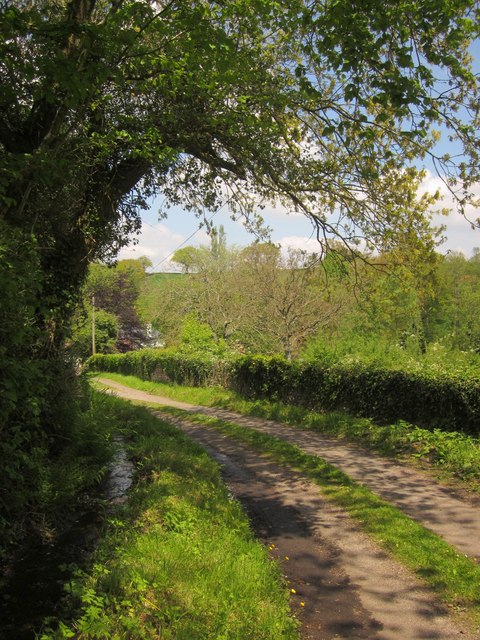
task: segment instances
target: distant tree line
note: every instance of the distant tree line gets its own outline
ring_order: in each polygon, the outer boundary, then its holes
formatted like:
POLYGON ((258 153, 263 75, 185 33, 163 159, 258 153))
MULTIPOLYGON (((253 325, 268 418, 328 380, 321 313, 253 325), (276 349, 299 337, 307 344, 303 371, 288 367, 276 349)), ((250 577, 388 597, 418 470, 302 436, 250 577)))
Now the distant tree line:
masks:
POLYGON ((87 279, 83 288, 83 294, 74 314, 72 326, 72 334, 67 344, 71 353, 76 357, 84 359, 92 354, 93 348, 92 340, 95 340, 95 351, 102 353, 122 352, 137 349, 145 345, 148 340, 144 323, 140 320, 137 309, 137 301, 140 294, 143 282, 147 276, 146 270, 152 263, 146 258, 122 260, 115 265, 108 265, 100 263, 94 263, 90 266, 87 279))
POLYGON ((293 250, 282 252, 277 246, 267 243, 253 244, 245 248, 228 247, 224 238, 219 247, 186 247, 176 252, 173 258, 186 275, 158 280, 155 275, 145 278, 141 296, 143 317, 158 329, 168 345, 180 345, 182 341, 181 327, 187 316, 190 329, 194 320, 208 328, 211 341, 218 347, 250 353, 278 354, 289 358, 304 355, 317 356, 336 349, 340 353, 373 351, 379 355, 397 346, 414 356, 424 353, 428 345, 437 344, 441 349, 480 352, 480 253, 477 249, 469 260, 460 253, 436 254, 434 262, 415 272, 390 260, 388 255, 364 256, 363 261, 338 251, 324 256, 293 250))

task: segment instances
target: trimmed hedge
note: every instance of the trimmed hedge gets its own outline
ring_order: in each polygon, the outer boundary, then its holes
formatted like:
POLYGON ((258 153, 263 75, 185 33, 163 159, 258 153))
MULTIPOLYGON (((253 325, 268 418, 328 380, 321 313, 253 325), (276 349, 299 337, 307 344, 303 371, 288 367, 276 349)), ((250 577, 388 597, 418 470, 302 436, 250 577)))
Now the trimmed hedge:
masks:
POLYGON ((243 356, 230 360, 215 360, 199 357, 192 358, 171 352, 146 349, 121 355, 98 355, 89 359, 89 368, 96 370, 112 371, 136 376, 146 380, 171 381, 181 384, 202 385, 219 384, 232 389, 249 398, 260 398, 303 406, 313 410, 339 410, 385 422, 394 422, 401 419, 428 428, 440 428, 447 431, 459 431, 475 435, 480 434, 480 380, 444 374, 431 375, 384 369, 370 365, 340 366, 324 366, 320 364, 287 361, 278 357, 243 356))
POLYGON ((143 349, 122 354, 98 354, 89 358, 87 362, 88 369, 96 371, 106 371, 135 376, 144 380, 163 382, 173 382, 179 384, 194 386, 208 386, 212 384, 218 384, 227 386, 224 374, 225 368, 224 362, 210 357, 185 355, 167 350, 143 349))
POLYGON ((243 358, 235 364, 234 378, 236 390, 249 397, 261 397, 299 405, 315 410, 339 410, 385 422, 393 422, 400 419, 429 428, 437 427, 447 431, 455 430, 475 435, 480 434, 480 380, 443 374, 435 376, 409 372, 388 370, 369 365, 337 366, 327 367, 311 363, 290 362, 277 358, 256 357, 243 358))

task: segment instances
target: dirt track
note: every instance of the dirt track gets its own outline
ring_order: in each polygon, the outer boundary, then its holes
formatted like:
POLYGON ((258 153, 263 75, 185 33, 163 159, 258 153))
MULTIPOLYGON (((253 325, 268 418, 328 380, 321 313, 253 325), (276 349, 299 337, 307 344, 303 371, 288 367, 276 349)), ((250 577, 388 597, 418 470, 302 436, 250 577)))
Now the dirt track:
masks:
MULTIPOLYGON (((374 640, 405 640, 471 638, 466 631, 458 628, 435 602, 424 585, 365 536, 344 512, 323 500, 317 488, 297 473, 283 469, 236 442, 208 428, 190 423, 185 419, 169 419, 204 446, 224 467, 224 476, 232 491, 244 504, 260 537, 269 545, 275 545, 272 552, 282 563, 284 572, 296 593, 292 595, 292 604, 302 622, 302 638, 316 640, 370 638, 374 640)), ((111 381, 100 379, 123 397, 205 413, 269 432, 293 442, 306 451, 319 455, 400 507, 470 555, 478 556, 480 552, 480 518, 477 507, 461 500, 420 473, 405 468, 360 449, 311 432, 300 431, 271 422, 242 416, 221 410, 198 407, 137 391, 111 381)))

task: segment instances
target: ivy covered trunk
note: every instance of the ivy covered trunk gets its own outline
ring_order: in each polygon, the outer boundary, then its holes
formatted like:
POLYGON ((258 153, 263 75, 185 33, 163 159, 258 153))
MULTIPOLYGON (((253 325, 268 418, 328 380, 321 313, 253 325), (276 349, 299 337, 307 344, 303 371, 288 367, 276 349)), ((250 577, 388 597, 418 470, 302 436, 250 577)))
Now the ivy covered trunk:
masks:
POLYGON ((455 192, 461 212, 472 200, 470 185, 479 180, 477 77, 472 73, 468 46, 479 33, 470 2, 418 0, 414 2, 343 0, 333 3, 312 3, 305 0, 154 1, 144 0, 45 0, 18 2, 4 1, 0 15, 0 263, 2 332, 0 387, 4 476, 2 520, 5 525, 16 509, 20 523, 49 479, 42 475, 43 461, 54 454, 72 421, 61 416, 70 375, 65 373, 63 346, 72 311, 89 262, 113 257, 140 226, 140 214, 149 198, 161 193, 169 204, 184 206, 200 214, 227 206, 257 231, 262 221, 255 211, 258 204, 283 202, 290 211, 306 215, 315 227, 321 258, 336 239, 353 254, 363 245, 392 253, 397 261, 421 267, 432 258, 436 235, 430 224, 430 207, 437 198, 417 191, 424 175, 413 160, 430 154, 455 192), (450 129, 460 148, 453 158, 435 153, 438 123, 450 129))
POLYGON ((39 244, 35 236, 25 231, 10 227, 4 222, 0 222, 0 398, 0 423, 1 427, 0 450, 0 463, 2 470, 2 485, 0 495, 0 536, 3 544, 20 537, 27 526, 31 527, 32 521, 41 516, 42 506, 48 487, 49 460, 59 442, 58 438, 68 437, 66 430, 73 420, 61 415, 71 399, 71 376, 62 354, 60 326, 64 320, 64 312, 58 313, 49 305, 48 276, 42 268, 39 244))

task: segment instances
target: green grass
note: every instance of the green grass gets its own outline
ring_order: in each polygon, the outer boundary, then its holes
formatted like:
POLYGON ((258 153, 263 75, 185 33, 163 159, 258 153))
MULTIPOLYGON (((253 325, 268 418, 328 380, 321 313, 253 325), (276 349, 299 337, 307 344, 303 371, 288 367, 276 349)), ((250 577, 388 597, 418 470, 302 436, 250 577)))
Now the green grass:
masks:
MULTIPOLYGON (((305 453, 298 448, 278 438, 221 420, 165 407, 162 411, 165 415, 174 414, 188 420, 206 424, 244 442, 254 449, 302 472, 319 486, 323 494, 345 509, 362 525, 363 529, 400 561, 428 583, 442 601, 455 610, 463 613, 475 628, 480 628, 480 567, 428 530, 320 458, 305 453)), ((303 412, 295 408, 268 405, 264 403, 250 403, 250 410, 256 414, 260 413, 266 417, 297 419, 303 412)), ((237 409, 248 406, 245 401, 237 402, 230 393, 215 389, 212 396, 218 399, 214 403, 237 409)), ((136 380, 134 385, 164 395, 177 396, 174 387, 163 385, 153 385, 136 380)), ((316 415, 314 419, 324 421, 326 430, 334 432, 340 421, 340 415, 316 415)), ((182 388, 181 400, 199 403, 198 394, 208 395, 208 390, 202 390, 182 388)), ((355 422, 354 418, 345 416, 343 420, 355 422)), ((115 376, 116 380, 126 382, 126 378, 115 376)), ((304 412, 304 420, 308 420, 309 413, 304 412)))
POLYGON ((76 612, 70 622, 66 617, 41 635, 42 640, 73 637, 80 639, 113 639, 156 638, 182 640, 223 640, 298 639, 297 623, 290 614, 287 588, 282 582, 278 566, 268 558, 267 551, 254 538, 243 510, 230 496, 220 477, 218 465, 199 447, 173 427, 155 418, 144 408, 110 397, 110 413, 121 427, 137 466, 136 482, 127 504, 111 518, 90 570, 78 573, 70 588, 70 602, 76 612))
POLYGON ((476 492, 480 492, 480 440, 457 432, 430 431, 402 421, 389 425, 379 425, 366 418, 360 418, 339 412, 317 413, 300 407, 265 401, 248 401, 231 391, 218 387, 199 388, 143 381, 137 378, 113 373, 102 373, 97 375, 106 377, 131 387, 185 402, 214 407, 221 407, 249 415, 275 420, 294 426, 344 438, 350 441, 354 441, 388 456, 399 457, 412 463, 424 462, 438 470, 444 479, 451 478, 462 483, 464 487, 476 492))
POLYGON ((261 433, 256 430, 199 414, 193 414, 171 408, 164 408, 161 413, 182 416, 186 421, 205 424, 246 444, 250 447, 282 464, 298 470, 318 485, 323 495, 343 508, 361 524, 362 528, 394 557, 412 570, 429 585, 441 601, 458 611, 462 611, 470 624, 476 628, 480 628, 480 567, 448 544, 439 537, 401 512, 343 473, 317 456, 310 455, 279 438, 261 433))
POLYGON ((145 322, 154 322, 158 315, 159 301, 161 298, 164 286, 176 280, 178 282, 189 277, 188 274, 178 273, 153 273, 148 275, 142 285, 141 293, 136 303, 137 309, 140 315, 145 322))

